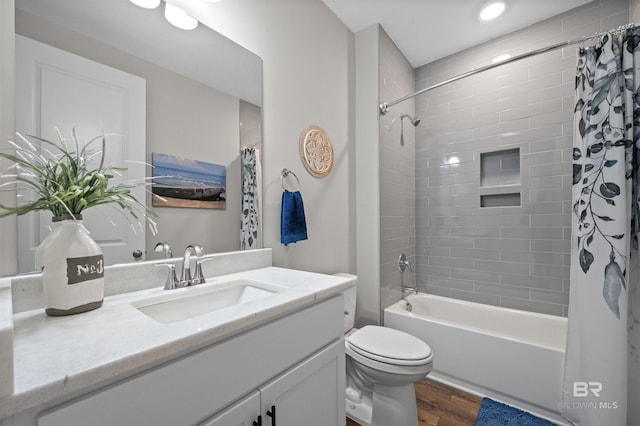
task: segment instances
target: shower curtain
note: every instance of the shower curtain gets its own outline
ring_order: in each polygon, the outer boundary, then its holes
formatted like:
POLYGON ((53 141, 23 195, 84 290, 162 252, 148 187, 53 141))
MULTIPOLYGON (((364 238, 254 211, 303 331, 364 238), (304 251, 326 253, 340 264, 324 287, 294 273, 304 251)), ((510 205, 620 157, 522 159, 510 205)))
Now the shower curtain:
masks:
POLYGON ((261 247, 261 219, 260 196, 261 169, 259 158, 259 150, 254 147, 247 147, 242 149, 241 154, 241 169, 242 191, 241 214, 240 239, 240 249, 243 250, 253 249, 261 247))
POLYGON ((620 33, 605 33, 595 46, 579 49, 576 76, 576 98, 574 123, 572 225, 572 250, 568 336, 563 383, 561 409, 563 417, 577 425, 622 426, 640 421, 637 407, 640 396, 638 392, 639 361, 638 322, 638 221, 640 124, 640 30, 636 27, 620 33))

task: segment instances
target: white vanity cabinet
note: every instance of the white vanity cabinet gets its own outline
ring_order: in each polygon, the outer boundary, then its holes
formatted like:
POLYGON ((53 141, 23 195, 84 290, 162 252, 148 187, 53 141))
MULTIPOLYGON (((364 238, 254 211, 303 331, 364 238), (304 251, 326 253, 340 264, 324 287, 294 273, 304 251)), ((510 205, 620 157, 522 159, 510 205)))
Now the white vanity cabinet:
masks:
POLYGON ((262 426, 316 425, 320 426, 345 425, 344 387, 343 299, 340 295, 297 311, 161 365, 82 397, 43 411, 35 419, 38 426, 102 425, 161 426, 199 425, 216 426, 256 426, 260 415, 262 426), (275 405, 276 423, 267 413, 272 411, 275 405))
POLYGON ((298 426, 302 424, 306 426, 314 426, 345 425, 344 405, 345 398, 342 391, 344 387, 344 342, 338 341, 263 386, 256 391, 199 426, 298 426))
POLYGON ((234 404, 230 407, 224 410, 213 418, 198 426, 263 426, 262 417, 265 414, 261 412, 260 399, 260 391, 255 391, 249 396, 234 404))

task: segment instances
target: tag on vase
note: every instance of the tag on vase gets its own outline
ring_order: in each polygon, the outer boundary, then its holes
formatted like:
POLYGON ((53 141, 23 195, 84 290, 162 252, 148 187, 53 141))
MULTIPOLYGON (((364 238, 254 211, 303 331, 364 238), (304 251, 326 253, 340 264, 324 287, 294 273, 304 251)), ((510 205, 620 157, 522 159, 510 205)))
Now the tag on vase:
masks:
POLYGON ((67 258, 67 276, 68 280, 66 283, 70 285, 104 277, 104 264, 103 255, 96 255, 83 257, 67 258))

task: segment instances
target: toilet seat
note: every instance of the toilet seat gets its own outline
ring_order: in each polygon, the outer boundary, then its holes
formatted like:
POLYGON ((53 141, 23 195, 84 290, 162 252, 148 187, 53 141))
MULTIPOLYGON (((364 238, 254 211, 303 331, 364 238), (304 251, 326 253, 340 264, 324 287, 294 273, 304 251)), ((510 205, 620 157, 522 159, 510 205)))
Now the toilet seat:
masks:
POLYGON ((399 366, 421 366, 430 363, 432 358, 432 352, 430 347, 424 342, 416 337, 404 332, 386 327, 374 326, 366 326, 347 337, 347 344, 352 351, 366 358, 387 364, 399 366))

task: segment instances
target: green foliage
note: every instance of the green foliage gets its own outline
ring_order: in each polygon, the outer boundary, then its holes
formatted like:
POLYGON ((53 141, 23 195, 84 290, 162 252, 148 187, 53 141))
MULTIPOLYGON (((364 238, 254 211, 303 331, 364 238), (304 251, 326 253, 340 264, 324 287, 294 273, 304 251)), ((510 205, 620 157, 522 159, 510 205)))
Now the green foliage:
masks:
POLYGON ((104 156, 107 135, 99 135, 81 147, 73 130, 73 144, 71 148, 56 127, 59 142, 57 143, 35 136, 17 134, 17 143, 10 142, 14 149, 10 152, 0 152, 0 156, 14 163, 13 167, 17 173, 13 175, 0 175, 0 177, 13 179, 1 184, 0 188, 16 185, 27 186, 35 192, 37 199, 13 207, 0 204, 0 218, 14 214, 21 215, 32 211, 49 210, 54 217, 66 214, 76 215, 89 208, 100 205, 115 204, 123 209, 127 214, 136 219, 141 217, 158 216, 139 201, 131 194, 131 189, 139 185, 127 182, 109 185, 114 176, 119 176, 127 169, 113 165, 104 165, 104 156), (101 144, 100 150, 91 149, 97 143, 101 144))

